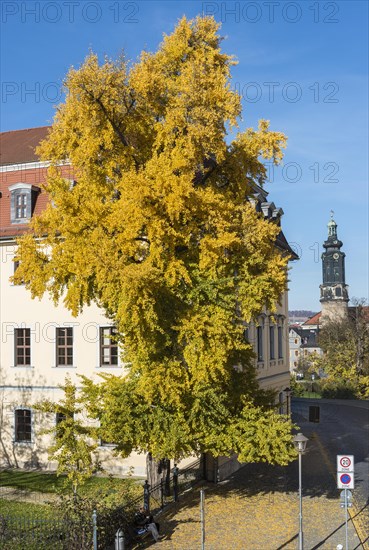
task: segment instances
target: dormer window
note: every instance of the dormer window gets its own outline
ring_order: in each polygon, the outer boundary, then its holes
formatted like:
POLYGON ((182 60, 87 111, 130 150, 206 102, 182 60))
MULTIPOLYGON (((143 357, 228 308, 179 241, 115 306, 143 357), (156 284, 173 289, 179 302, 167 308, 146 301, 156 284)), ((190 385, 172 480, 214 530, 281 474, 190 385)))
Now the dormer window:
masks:
POLYGON ((11 195, 11 223, 27 223, 31 218, 35 205, 37 195, 41 189, 31 184, 22 183, 18 183, 8 187, 11 195))

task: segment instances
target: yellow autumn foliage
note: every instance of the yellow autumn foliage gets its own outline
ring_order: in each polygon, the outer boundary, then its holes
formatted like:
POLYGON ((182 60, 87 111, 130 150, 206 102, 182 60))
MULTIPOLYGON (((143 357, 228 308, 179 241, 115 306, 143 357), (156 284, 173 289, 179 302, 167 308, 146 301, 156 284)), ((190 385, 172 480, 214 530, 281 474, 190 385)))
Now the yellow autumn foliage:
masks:
MULTIPOLYGON (((70 70, 65 81, 66 100, 59 107, 49 134, 38 150, 42 158, 51 162, 46 188, 51 200, 46 210, 32 221, 33 237, 27 235, 19 240, 18 258, 21 263, 14 279, 22 279, 35 298, 48 292, 56 302, 61 300, 76 315, 93 300, 117 323, 128 371, 125 377, 108 377, 103 383, 100 414, 106 415, 103 425, 124 454, 133 449, 152 451, 157 456, 175 456, 205 449, 218 453, 241 448, 240 427, 246 422, 242 410, 252 402, 258 407, 254 422, 255 429, 262 420, 270 395, 258 389, 250 345, 243 340, 244 322, 255 318, 264 306, 273 311, 286 286, 287 257, 274 244, 280 228, 255 211, 249 200, 257 185, 262 186, 267 178, 263 158, 279 164, 287 140, 282 133, 269 130, 269 121, 261 120, 258 128, 238 133, 232 142, 229 132, 236 127, 241 111, 240 97, 231 87, 231 69, 235 59, 222 52, 218 24, 211 17, 199 17, 190 21, 184 17, 154 53, 144 52, 136 63, 131 64, 123 57, 116 62, 106 59, 100 64, 97 55, 90 53, 80 68, 70 70), (69 162, 73 167, 76 186, 61 176, 60 163, 69 162), (112 416, 112 411, 122 419, 123 407, 126 430, 112 416), (138 410, 146 417, 139 425, 138 410)), ((267 457, 272 461, 291 459, 289 421, 268 410, 268 422, 285 435, 287 443, 267 457)))

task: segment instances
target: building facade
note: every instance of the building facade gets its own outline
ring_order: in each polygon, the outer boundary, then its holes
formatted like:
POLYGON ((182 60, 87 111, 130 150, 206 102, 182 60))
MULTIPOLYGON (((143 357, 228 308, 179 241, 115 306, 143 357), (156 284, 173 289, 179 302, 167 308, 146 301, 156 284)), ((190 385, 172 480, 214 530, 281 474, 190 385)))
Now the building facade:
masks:
POLYGON ((289 342, 290 364, 290 370, 291 374, 295 374, 302 367, 304 362, 309 361, 309 355, 313 354, 322 355, 323 353, 319 345, 319 334, 321 313, 319 312, 303 323, 289 326, 289 342))
MULTIPOLYGON (((47 203, 47 196, 41 185, 46 180, 47 164, 39 161, 33 149, 46 137, 48 127, 2 133, 1 138, 0 180, 0 248, 1 260, 0 289, 1 338, 0 359, 0 466, 54 469, 56 465, 48 461, 47 449, 51 442, 51 436, 42 434, 42 430, 57 424, 57 415, 41 413, 34 409, 35 403, 45 399, 57 402, 64 396, 60 388, 67 374, 78 386, 78 375, 84 375, 96 381, 101 373, 119 374, 123 372, 118 346, 111 338, 115 328, 96 305, 89 306, 76 318, 61 304, 57 305, 46 295, 40 300, 33 300, 23 285, 12 284, 9 280, 17 266, 14 260, 17 248, 16 238, 28 231, 28 223, 32 216, 41 212, 47 203)), ((286 292, 282 297, 277 313, 272 316, 266 311, 262 312, 256 322, 245 328, 245 336, 254 346, 258 375, 261 386, 276 389, 281 412, 286 412, 286 394, 284 390, 289 384, 288 300, 286 292)), ((115 474, 126 474, 133 466, 135 475, 145 475, 146 456, 134 454, 125 459, 115 457, 111 445, 100 442, 99 457, 105 470, 115 474)), ((267 200, 267 192, 257 188, 253 201, 255 208, 267 219, 280 221, 283 211, 267 200)), ((276 245, 296 259, 281 230, 276 245)), ((60 167, 66 179, 74 179, 69 165, 60 167)))

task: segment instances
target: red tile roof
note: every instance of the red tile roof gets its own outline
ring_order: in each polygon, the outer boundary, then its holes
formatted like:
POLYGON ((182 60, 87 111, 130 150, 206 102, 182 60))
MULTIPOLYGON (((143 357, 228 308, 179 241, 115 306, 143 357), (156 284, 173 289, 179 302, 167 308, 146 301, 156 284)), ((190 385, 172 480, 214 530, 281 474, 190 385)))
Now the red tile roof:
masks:
MULTIPOLYGON (((0 166, 5 169, 0 172, 0 239, 11 239, 29 231, 29 227, 27 223, 21 224, 14 224, 11 220, 11 194, 9 188, 11 185, 19 183, 31 184, 39 188, 41 192, 35 197, 34 209, 33 214, 39 214, 44 210, 48 202, 48 195, 41 187, 45 183, 47 176, 47 169, 44 165, 39 166, 30 164, 39 160, 35 153, 35 149, 39 144, 47 135, 49 127, 45 126, 43 127, 5 132, 0 134, 0 166), (15 165, 13 169, 9 167, 15 165)), ((65 164, 61 169, 62 174, 69 179, 73 178, 71 166, 65 164)))
POLYGON ((303 325, 316 325, 320 324, 320 322, 321 312, 319 312, 313 315, 313 316, 303 323, 303 325))
POLYGON ((35 153, 35 149, 46 136, 48 132, 49 126, 44 126, 42 127, 4 132, 0 134, 0 165, 5 166, 3 165, 19 164, 38 161, 39 160, 35 153))

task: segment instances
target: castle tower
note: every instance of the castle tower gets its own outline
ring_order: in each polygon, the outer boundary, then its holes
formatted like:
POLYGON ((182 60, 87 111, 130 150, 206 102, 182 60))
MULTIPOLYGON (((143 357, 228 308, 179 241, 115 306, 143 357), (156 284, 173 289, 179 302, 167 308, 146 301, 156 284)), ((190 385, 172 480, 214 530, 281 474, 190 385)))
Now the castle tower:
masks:
POLYGON ((322 305, 322 313, 321 322, 323 324, 329 320, 342 320, 347 316, 349 299, 348 294, 348 287, 345 283, 345 253, 341 251, 342 241, 338 240, 337 233, 337 225, 333 218, 333 213, 331 210, 331 218, 328 224, 328 238, 323 244, 325 251, 322 256, 323 284, 320 285, 321 295, 320 301, 322 305))

